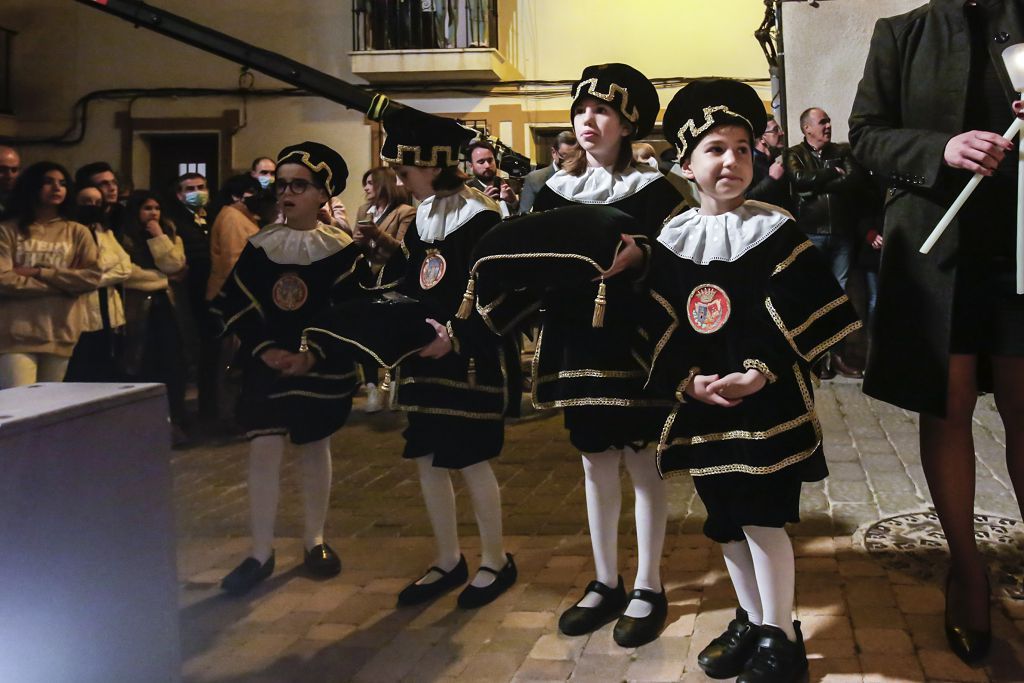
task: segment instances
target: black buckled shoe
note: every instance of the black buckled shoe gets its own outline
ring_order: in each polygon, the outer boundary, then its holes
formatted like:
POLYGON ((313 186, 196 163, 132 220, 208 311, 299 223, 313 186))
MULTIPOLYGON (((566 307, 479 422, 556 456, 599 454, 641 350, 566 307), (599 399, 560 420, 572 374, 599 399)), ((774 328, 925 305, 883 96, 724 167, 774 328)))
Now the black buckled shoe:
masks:
POLYGON ((441 578, 434 582, 421 584, 414 582, 400 592, 397 601, 398 606, 411 606, 421 604, 434 599, 465 583, 468 579, 468 569, 464 556, 460 556, 459 562, 452 570, 446 571, 433 565, 423 576, 427 575, 432 571, 441 574, 441 578))
POLYGON ((612 588, 598 581, 593 581, 587 586, 581 599, 591 592, 597 593, 603 599, 597 607, 580 607, 578 603, 564 612, 559 618, 559 631, 565 635, 574 636, 587 634, 616 619, 621 615, 628 602, 621 575, 619 576, 617 586, 612 588))
MULTIPOLYGON (((991 647, 992 634, 990 626, 988 630, 977 630, 961 624, 956 624, 951 606, 951 573, 947 573, 945 595, 945 607, 944 628, 947 641, 954 654, 966 664, 971 665, 977 664, 987 656, 991 647)), ((989 584, 988 592, 990 595, 991 589, 989 584)), ((988 577, 986 573, 986 580, 988 583, 988 577)))
POLYGON ((735 617, 724 632, 703 649, 698 656, 698 664, 707 676, 714 679, 724 679, 738 676, 744 669, 759 641, 760 631, 759 627, 751 623, 745 610, 737 608, 735 617))
POLYGON ((239 596, 248 592, 258 584, 272 574, 275 564, 275 557, 273 552, 269 559, 262 564, 253 557, 249 557, 222 579, 221 588, 227 593, 234 596, 239 596))
POLYGON ((327 543, 322 543, 304 552, 304 564, 307 570, 315 576, 322 577, 331 577, 337 575, 341 570, 341 560, 334 550, 327 543))
POLYGON ((458 607, 466 609, 479 608, 492 602, 514 584, 517 579, 517 569, 511 554, 506 553, 507 561, 503 568, 497 571, 481 565, 480 570, 494 574, 495 580, 491 583, 482 587, 477 587, 470 584, 459 595, 457 601, 458 607))
POLYGON ((642 600, 653 605, 652 611, 646 617, 631 617, 624 614, 618 620, 614 628, 613 637, 616 643, 622 647, 632 648, 641 646, 657 639, 666 622, 668 609, 667 598, 663 588, 660 593, 644 589, 635 589, 630 593, 627 605, 633 600, 642 600))
POLYGON ((736 679, 736 683, 794 683, 803 679, 808 667, 807 656, 799 621, 795 621, 794 626, 797 638, 796 642, 789 641, 786 635, 781 629, 767 624, 760 627, 760 639, 746 667, 736 679))

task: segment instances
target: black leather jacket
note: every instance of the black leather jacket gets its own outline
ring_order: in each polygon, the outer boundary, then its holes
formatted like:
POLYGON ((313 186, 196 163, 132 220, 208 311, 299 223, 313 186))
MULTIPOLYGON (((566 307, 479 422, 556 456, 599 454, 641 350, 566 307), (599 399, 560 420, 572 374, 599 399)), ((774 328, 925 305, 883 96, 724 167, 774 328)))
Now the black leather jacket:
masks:
POLYGON ((850 146, 846 144, 827 143, 819 150, 815 150, 805 141, 788 149, 785 156, 785 163, 792 188, 796 195, 797 223, 806 234, 832 234, 848 237, 852 236, 857 225, 859 212, 857 208, 858 196, 863 190, 865 173, 853 158, 850 146))

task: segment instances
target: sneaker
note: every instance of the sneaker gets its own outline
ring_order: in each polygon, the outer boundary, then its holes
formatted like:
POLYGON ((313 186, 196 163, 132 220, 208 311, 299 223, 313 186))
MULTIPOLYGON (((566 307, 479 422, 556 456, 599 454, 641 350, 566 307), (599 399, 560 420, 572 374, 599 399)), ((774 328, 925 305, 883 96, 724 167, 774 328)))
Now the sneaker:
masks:
POLYGON ((380 411, 383 406, 383 398, 382 393, 374 383, 366 383, 367 398, 364 408, 364 412, 369 413, 375 413, 380 411))

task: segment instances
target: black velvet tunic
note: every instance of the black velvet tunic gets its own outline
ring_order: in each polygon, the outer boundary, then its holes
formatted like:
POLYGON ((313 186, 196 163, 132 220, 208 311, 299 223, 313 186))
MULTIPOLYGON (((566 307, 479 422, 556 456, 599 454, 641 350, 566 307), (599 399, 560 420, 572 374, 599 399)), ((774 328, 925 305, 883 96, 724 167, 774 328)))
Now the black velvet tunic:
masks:
POLYGON ((402 248, 393 255, 376 281, 378 290, 393 289, 424 304, 436 312, 435 319, 449 328, 455 350, 438 359, 412 357, 401 363, 393 378, 396 405, 408 412, 409 426, 405 432, 406 444, 404 457, 413 458, 432 454, 434 466, 459 469, 500 455, 503 444, 505 416, 518 416, 522 385, 517 346, 513 338, 504 339, 491 332, 475 310, 466 321, 456 317, 469 277, 471 252, 479 237, 500 220, 500 213, 487 210, 477 213, 441 239, 429 243, 422 240, 415 220, 406 233, 402 248))
POLYGON ((353 243, 332 254, 305 265, 273 262, 264 250, 250 242, 246 246, 221 292, 211 305, 211 311, 220 317, 225 333, 233 332, 241 341, 238 357, 242 359, 243 381, 236 418, 252 437, 269 434, 288 434, 294 443, 309 443, 329 436, 344 424, 350 411, 352 396, 358 385, 356 368, 350 356, 325 357, 317 348, 310 348, 319 358, 310 372, 302 376, 286 377, 266 365, 258 356, 269 349, 277 348, 295 352, 299 350, 303 329, 332 304, 364 295, 359 286, 360 280, 367 277, 368 268, 361 250, 353 243))
MULTIPOLYGON (((607 313, 604 327, 594 328, 591 324, 596 285, 555 292, 545 296, 542 306, 542 326, 533 361, 533 402, 539 408, 564 407, 564 420, 574 446, 584 452, 599 452, 628 445, 638 447, 655 439, 669 406, 666 401, 644 394, 647 365, 636 343, 634 313, 643 287, 632 279, 636 276, 624 273, 607 282, 607 313)), ((634 234, 639 244, 649 246, 665 220, 683 201, 682 196, 663 176, 622 199, 604 204, 620 210, 636 219, 634 234)), ((559 195, 546 185, 537 195, 533 210, 542 211, 579 203, 559 195)))

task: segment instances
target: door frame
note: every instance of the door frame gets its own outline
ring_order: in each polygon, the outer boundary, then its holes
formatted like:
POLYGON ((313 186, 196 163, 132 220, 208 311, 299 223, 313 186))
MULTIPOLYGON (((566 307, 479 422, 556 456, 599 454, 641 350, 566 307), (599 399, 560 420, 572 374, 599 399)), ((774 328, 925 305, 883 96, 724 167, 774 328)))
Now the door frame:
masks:
POLYGON ((218 178, 225 179, 230 177, 233 166, 232 149, 232 137, 240 126, 240 111, 236 109, 224 109, 220 117, 156 117, 148 118, 134 117, 127 111, 116 112, 114 122, 121 135, 120 156, 120 169, 125 178, 133 178, 133 147, 136 134, 175 133, 218 133, 219 139, 218 178))

